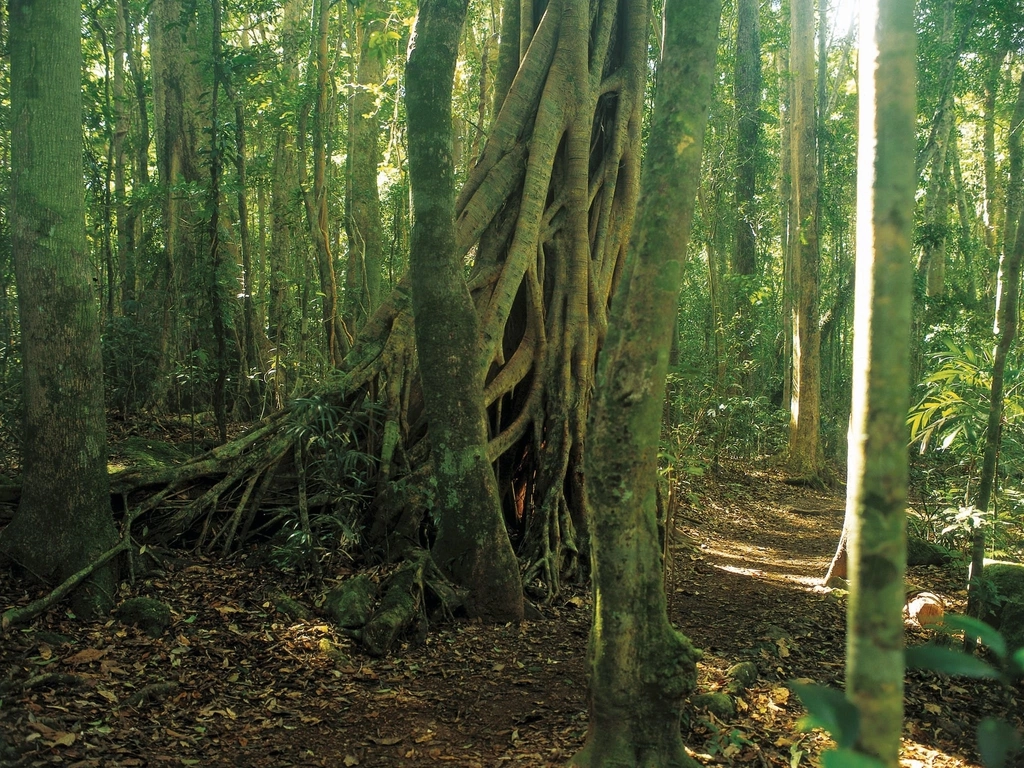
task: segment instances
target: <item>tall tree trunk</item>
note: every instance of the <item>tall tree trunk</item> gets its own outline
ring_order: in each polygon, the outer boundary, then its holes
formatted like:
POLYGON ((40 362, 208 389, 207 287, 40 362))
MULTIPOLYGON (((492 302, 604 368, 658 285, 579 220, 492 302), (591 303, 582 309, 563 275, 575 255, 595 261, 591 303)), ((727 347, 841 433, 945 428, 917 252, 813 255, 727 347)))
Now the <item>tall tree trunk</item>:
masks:
POLYGON ((594 618, 590 640, 590 719, 585 746, 569 763, 578 768, 650 766, 669 768, 697 766, 683 748, 679 722, 683 700, 695 686, 697 651, 668 621, 656 516, 656 494, 659 439, 670 347, 692 219, 712 84, 721 5, 717 0, 668 0, 665 11, 665 33, 650 143, 646 155, 638 223, 622 281, 614 299, 606 348, 602 354, 586 455, 587 499, 593 514, 593 568, 594 618))
POLYGON ((1004 52, 1000 49, 990 55, 985 80, 983 123, 983 134, 984 188, 985 197, 984 210, 985 242, 989 252, 994 254, 997 249, 996 233, 1000 231, 999 222, 1000 209, 998 205, 998 181, 996 172, 995 143, 996 103, 1001 77, 1004 52))
POLYGON ((386 39, 382 33, 386 28, 386 18, 382 19, 377 0, 348 6, 355 19, 356 39, 359 56, 357 72, 349 107, 348 186, 346 200, 346 228, 349 246, 345 282, 345 322, 349 333, 356 333, 380 303, 381 274, 383 258, 383 234, 377 178, 380 159, 379 140, 380 129, 375 90, 383 80, 383 49, 386 39), (371 43, 375 30, 379 36, 374 47, 371 43))
MULTIPOLYGON (((734 89, 737 114, 737 146, 735 196, 735 206, 737 213, 732 269, 733 273, 738 278, 735 300, 738 332, 740 336, 739 353, 741 364, 745 366, 751 358, 750 295, 754 287, 752 281, 757 272, 756 255, 756 233, 757 229, 756 190, 759 144, 761 97, 761 64, 760 37, 757 0, 739 0, 737 8, 737 32, 735 78, 734 89)), ((747 391, 751 391, 751 371, 743 376, 747 391)))
MULTIPOLYGON (((1022 267, 1024 260, 1024 228, 1021 224, 1024 210, 1024 152, 1021 135, 1024 130, 1024 77, 1022 75, 1009 133, 1009 157, 1010 169, 1002 255, 1000 259, 994 330, 997 341, 994 354, 991 389, 982 469, 975 506, 982 515, 988 512, 995 481, 997 462, 1000 447, 1004 394, 1004 381, 1007 358, 1017 330, 1019 297, 1022 267)), ((972 535, 971 577, 968 594, 968 614, 980 618, 982 607, 981 583, 986 543, 985 526, 976 523, 972 535)), ((969 650, 973 650, 976 640, 968 635, 964 641, 969 650)))
POLYGON ((789 441, 789 469, 796 476, 810 479, 817 477, 819 464, 820 378, 820 332, 818 320, 819 265, 820 259, 818 235, 818 190, 817 181, 814 55, 814 17, 812 0, 791 0, 791 28, 790 65, 793 87, 791 138, 793 205, 796 216, 796 231, 792 233, 794 330, 793 337, 793 376, 789 441))
MULTIPOLYGON (((952 90, 943 88, 941 100, 937 103, 929 144, 929 176, 924 203, 924 236, 922 240, 922 249, 918 259, 918 269, 926 280, 926 289, 928 297, 939 297, 943 295, 945 286, 945 269, 949 203, 947 150, 954 125, 954 96, 952 90)), ((943 50, 951 50, 954 44, 955 6, 953 0, 946 0, 943 6, 943 24, 939 42, 943 50)), ((957 66, 955 61, 945 60, 943 71, 957 66)))
POLYGON ((115 204, 117 228, 117 254, 120 277, 120 311, 123 316, 134 312, 135 290, 134 216, 129 213, 126 180, 126 156, 124 145, 130 126, 130 112, 125 90, 125 64, 127 52, 127 23, 125 0, 118 0, 116 9, 114 59, 113 94, 115 119, 113 152, 115 204))
MULTIPOLYGON (((128 0, 118 0, 120 15, 124 18, 126 33, 126 56, 134 90, 136 114, 138 118, 138 130, 133 142, 134 158, 134 183, 142 188, 149 183, 149 152, 152 141, 149 118, 146 78, 142 63, 141 35, 136 34, 135 20, 131 17, 128 0)), ((154 98, 154 112, 156 107, 154 98)))
MULTIPOLYGON (((98 314, 89 276, 82 169, 81 94, 81 9, 77 0, 16 0, 10 4, 11 104, 11 227, 20 312, 24 410, 22 494, 15 517, 0 537, 0 549, 41 578, 62 582, 116 542, 110 507, 98 314)), ((100 616, 113 605, 117 573, 113 562, 96 571, 72 598, 75 612, 84 617, 100 616)))
POLYGON ((978 249, 975 234, 975 222, 976 216, 968 199, 968 194, 961 167, 957 132, 953 131, 947 151, 949 165, 952 172, 960 232, 959 241, 959 249, 963 258, 963 266, 968 310, 975 309, 977 302, 977 283, 975 271, 974 257, 978 249))
POLYGON ((211 125, 209 155, 210 181, 208 204, 209 222, 209 247, 210 257, 208 286, 213 335, 215 372, 213 404, 220 442, 224 443, 227 439, 227 414, 226 393, 228 369, 227 348, 227 335, 225 323, 226 310, 223 292, 220 284, 223 258, 220 234, 221 200, 220 188, 223 164, 223 150, 220 134, 220 94, 222 81, 221 40, 221 0, 211 0, 212 14, 212 57, 213 73, 210 115, 211 125))
POLYGON ((456 249, 454 171, 452 160, 452 87, 460 33, 467 6, 467 0, 421 0, 406 71, 406 98, 414 223, 411 236, 410 270, 417 351, 425 401, 436 491, 433 515, 438 529, 432 552, 440 567, 470 591, 467 603, 470 615, 493 621, 515 621, 523 618, 524 603, 518 564, 505 529, 498 490, 488 456, 485 406, 479 395, 484 375, 479 366, 479 320, 463 274, 462 258, 456 249))
MULTIPOLYGON (((316 77, 315 103, 313 109, 312 149, 313 153, 313 179, 311 189, 303 178, 302 186, 308 227, 314 246, 319 277, 326 359, 332 368, 340 365, 347 343, 341 328, 341 317, 338 310, 338 294, 333 255, 331 251, 328 208, 327 149, 329 119, 328 108, 328 90, 330 86, 330 66, 328 47, 330 4, 328 0, 315 0, 317 32, 313 42, 315 53, 313 60, 316 77)), ((303 121, 300 120, 300 142, 304 133, 303 121)), ((305 167, 303 160, 300 169, 305 167)))
POLYGON ((242 417, 251 418, 262 395, 263 368, 258 337, 255 301, 256 282, 258 271, 253 263, 247 192, 246 132, 244 102, 240 95, 233 94, 235 113, 235 160, 237 192, 236 199, 238 218, 238 235, 242 260, 242 337, 240 347, 240 379, 238 392, 243 411, 242 417))
MULTIPOLYGON (((783 84, 780 107, 781 123, 779 194, 781 203, 780 218, 780 247, 783 263, 782 317, 783 333, 782 376, 782 406, 788 409, 792 405, 794 321, 795 317, 794 296, 793 249, 795 245, 796 217, 794 207, 792 175, 792 124, 793 90, 792 80, 789 75, 788 45, 777 55, 778 75, 783 84)), ((781 22, 787 28, 788 15, 783 12, 781 22)))
MULTIPOLYGON (((293 365, 298 362, 298 340, 295 333, 293 283, 297 285, 296 242, 299 238, 301 213, 297 206, 296 192, 301 186, 295 135, 288 130, 278 130, 275 140, 271 176, 271 230, 268 262, 269 280, 269 304, 267 312, 267 334, 274 349, 271 381, 277 403, 281 406, 294 388, 293 365)), ((279 27, 282 53, 278 76, 285 92, 294 93, 300 90, 298 63, 303 0, 285 0, 279 27)))
POLYGON ((182 185, 203 185, 199 155, 203 130, 200 105, 201 81, 198 63, 209 58, 207 53, 199 49, 199 29, 193 11, 182 6, 180 0, 154 0, 151 6, 150 41, 153 75, 153 92, 157 147, 157 164, 163 199, 163 259, 159 265, 157 296, 150 309, 155 315, 146 319, 158 338, 158 359, 153 392, 155 402, 164 403, 170 382, 172 365, 178 352, 177 343, 179 332, 189 330, 189 317, 178 313, 179 296, 188 277, 193 276, 200 257, 200 232, 207 231, 200 211, 180 189, 182 185))
POLYGON ((913 0, 870 0, 861 6, 860 27, 858 213, 853 402, 849 441, 847 515, 852 521, 850 536, 851 593, 848 609, 847 696, 859 707, 861 722, 856 750, 877 759, 890 768, 897 768, 902 729, 904 576, 906 556, 907 435, 906 416, 909 405, 912 292, 911 248, 916 177, 914 165, 915 129, 915 49, 913 0))

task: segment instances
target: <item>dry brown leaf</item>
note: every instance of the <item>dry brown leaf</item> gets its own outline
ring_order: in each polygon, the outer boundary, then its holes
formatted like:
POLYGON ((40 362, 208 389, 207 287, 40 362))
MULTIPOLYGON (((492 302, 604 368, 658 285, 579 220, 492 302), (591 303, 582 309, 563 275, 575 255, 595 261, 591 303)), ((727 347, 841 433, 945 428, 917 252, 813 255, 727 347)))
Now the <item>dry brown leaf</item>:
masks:
POLYGON ((108 649, 101 649, 89 648, 81 651, 65 659, 64 663, 72 665, 77 665, 95 662, 103 657, 108 653, 108 649))

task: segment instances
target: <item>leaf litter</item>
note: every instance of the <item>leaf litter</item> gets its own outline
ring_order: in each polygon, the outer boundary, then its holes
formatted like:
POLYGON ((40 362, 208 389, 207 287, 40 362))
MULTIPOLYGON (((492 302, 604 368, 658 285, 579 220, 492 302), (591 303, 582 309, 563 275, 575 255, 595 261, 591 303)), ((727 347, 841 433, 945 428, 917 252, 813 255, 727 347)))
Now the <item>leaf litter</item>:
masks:
MULTIPOLYGON (((251 766, 370 766, 374 768, 562 766, 581 745, 586 734, 586 651, 591 602, 587 591, 568 592, 540 610, 541 619, 494 627, 459 619, 404 642, 389 658, 372 658, 325 619, 294 620, 276 610, 274 596, 284 591, 310 607, 318 596, 302 582, 273 568, 254 552, 222 560, 167 552, 163 571, 126 589, 120 597, 155 597, 171 607, 173 624, 157 639, 114 621, 80 622, 61 607, 21 630, 9 632, 0 645, 0 766, 251 766)), ((671 619, 705 652, 698 665, 700 693, 730 691, 729 668, 744 660, 757 665, 757 680, 733 697, 736 713, 723 718, 706 710, 689 713, 685 740, 699 764, 793 768, 820 766, 819 753, 831 744, 825 734, 796 730, 804 710, 786 685, 791 679, 842 686, 846 608, 843 599, 819 586, 842 526, 843 499, 833 493, 790 487, 776 473, 727 465, 693 482, 670 541, 671 565, 666 581, 671 619)), ((1022 687, 1001 692, 988 682, 954 680, 915 670, 907 675, 903 762, 908 768, 961 768, 978 765, 974 728, 985 715, 1021 720, 1022 687)), ((965 602, 964 581, 953 566, 913 568, 912 578, 959 611, 965 602)), ((43 591, 17 576, 0 581, 0 610, 27 603, 43 591)), ((923 642, 930 633, 908 624, 907 644, 923 642)))

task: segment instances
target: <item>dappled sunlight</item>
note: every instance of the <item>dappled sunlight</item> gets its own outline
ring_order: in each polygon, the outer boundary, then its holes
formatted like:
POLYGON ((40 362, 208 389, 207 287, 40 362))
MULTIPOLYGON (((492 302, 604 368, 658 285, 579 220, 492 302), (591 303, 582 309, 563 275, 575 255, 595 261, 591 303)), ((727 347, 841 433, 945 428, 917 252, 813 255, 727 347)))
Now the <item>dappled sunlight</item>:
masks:
POLYGON ((787 582, 807 584, 816 578, 796 572, 805 570, 818 573, 817 581, 824 572, 819 559, 809 558, 795 558, 772 550, 772 554, 778 554, 778 560, 762 559, 766 553, 757 551, 757 559, 741 552, 728 551, 708 546, 704 551, 720 560, 734 561, 737 565, 731 563, 724 565, 716 563, 714 567, 736 574, 787 582))

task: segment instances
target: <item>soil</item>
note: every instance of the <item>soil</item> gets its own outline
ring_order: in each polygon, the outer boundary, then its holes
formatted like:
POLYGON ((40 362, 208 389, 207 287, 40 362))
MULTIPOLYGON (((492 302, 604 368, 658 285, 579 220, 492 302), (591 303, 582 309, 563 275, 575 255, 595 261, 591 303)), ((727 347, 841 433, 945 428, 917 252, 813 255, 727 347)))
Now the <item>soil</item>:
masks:
MULTIPOLYGON (((585 653, 590 620, 589 592, 571 592, 540 608, 538 619, 496 627, 455 619, 409 639, 388 658, 372 658, 316 614, 316 596, 351 573, 336 573, 323 586, 303 582, 268 565, 256 553, 213 561, 186 552, 166 552, 161 570, 126 587, 118 601, 135 596, 157 598, 171 607, 171 626, 157 638, 117 622, 77 622, 62 606, 27 627, 9 631, 0 644, 0 766, 377 766, 561 766, 582 745, 587 725, 585 653), (274 608, 282 591, 315 611, 312 620, 292 620, 274 608)), ((676 515, 667 577, 670 617, 705 652, 699 666, 700 692, 724 690, 729 666, 752 660, 760 671, 756 683, 736 699, 737 714, 724 721, 706 712, 692 712, 685 739, 696 760, 704 765, 815 766, 830 741, 821 731, 802 733, 796 723, 805 711, 785 683, 795 679, 842 685, 846 597, 819 585, 842 528, 843 500, 839 494, 786 485, 776 471, 732 466, 693 480, 676 515)), ((988 713, 1020 723, 1024 691, 914 671, 907 674, 903 767, 951 768, 978 765, 973 733, 978 719, 988 713)), ((966 599, 960 566, 913 568, 907 579, 942 597, 950 611, 962 611, 966 599)), ((0 574, 0 611, 43 595, 39 586, 3 570, 0 574)), ((930 634, 908 621, 907 644, 923 643, 930 634)))

